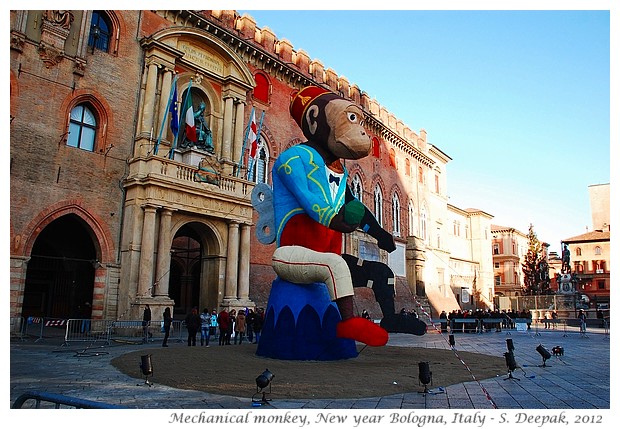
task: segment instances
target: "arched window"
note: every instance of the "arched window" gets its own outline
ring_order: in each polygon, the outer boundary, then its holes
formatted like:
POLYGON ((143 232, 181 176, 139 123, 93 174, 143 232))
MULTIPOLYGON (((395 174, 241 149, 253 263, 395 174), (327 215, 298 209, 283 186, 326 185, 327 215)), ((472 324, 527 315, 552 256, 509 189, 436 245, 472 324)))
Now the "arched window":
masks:
POLYGON ((408 206, 408 234, 411 236, 416 236, 417 234, 416 221, 415 208, 413 203, 410 199, 408 206))
POLYGON ((380 226, 383 226, 382 211, 383 205, 383 201, 381 189, 378 183, 375 187, 374 192, 374 211, 375 217, 380 226))
POLYGON ((581 248, 579 247, 577 247, 575 252, 576 254, 576 256, 581 256, 582 252, 581 248))
POLYGON ((400 202, 398 196, 398 194, 394 193, 392 199, 392 224, 393 234, 396 236, 400 236, 400 202))
POLYGON ((362 183, 359 174, 355 174, 351 182, 351 189, 354 196, 360 201, 362 201, 363 190, 362 185, 362 183))
POLYGON ((595 249, 595 255, 601 255, 601 253, 602 251, 600 246, 596 246, 595 249))
POLYGON ((394 149, 390 149, 389 152, 389 158, 390 166, 395 168, 395 169, 397 168, 396 161, 396 157, 394 149))
POLYGON ((258 154, 256 158, 252 167, 251 180, 256 183, 267 183, 268 176, 269 156, 267 145, 262 135, 260 135, 258 143, 258 154))
POLYGON ((373 137, 372 142, 372 149, 373 155, 375 158, 379 158, 380 156, 380 145, 379 141, 377 137, 373 137))
POLYGON ((83 103, 76 106, 70 112, 69 133, 66 145, 90 151, 95 151, 95 141, 97 125, 97 121, 93 111, 87 104, 83 103))
POLYGON ((253 91, 254 98, 265 103, 269 103, 269 93, 270 85, 268 80, 266 76, 261 73, 256 73, 254 77, 256 82, 256 86, 253 91))
POLYGON ((406 176, 410 176, 411 175, 410 168, 410 160, 407 158, 405 158, 405 174, 406 176))
POLYGON ((422 166, 419 166, 418 169, 418 179, 419 183, 423 184, 424 182, 424 171, 422 166))
POLYGON ((104 11, 93 11, 92 17, 88 42, 88 45, 92 50, 97 49, 108 53, 110 49, 111 33, 113 27, 109 18, 104 11))

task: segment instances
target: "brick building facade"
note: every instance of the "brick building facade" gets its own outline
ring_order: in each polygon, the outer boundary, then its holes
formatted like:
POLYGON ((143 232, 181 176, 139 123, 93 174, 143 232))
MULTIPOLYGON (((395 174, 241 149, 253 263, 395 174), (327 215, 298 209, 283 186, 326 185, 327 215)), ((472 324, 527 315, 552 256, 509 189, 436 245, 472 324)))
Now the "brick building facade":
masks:
MULTIPOLYGON (((11 206, 10 210, 11 316, 89 317, 115 319, 140 319, 142 306, 149 303, 156 320, 167 305, 179 316, 193 308, 265 306, 274 274, 271 265, 272 248, 261 245, 253 234, 256 217, 251 204, 251 193, 257 180, 270 183, 269 169, 280 152, 304 139, 288 110, 291 93, 309 84, 323 85, 362 106, 367 126, 373 140, 373 154, 361 160, 347 163, 354 192, 395 236, 398 250, 388 256, 371 239, 359 231, 346 238, 344 252, 389 263, 398 276, 397 306, 412 306, 417 283, 423 281, 430 297, 436 289, 458 306, 452 292, 472 287, 471 280, 452 288, 459 275, 455 264, 450 264, 449 221, 455 214, 471 220, 473 214, 448 207, 446 166, 451 158, 429 142, 425 131, 414 132, 362 90, 285 40, 278 40, 268 28, 258 28, 252 17, 231 11, 10 11, 11 206), (176 139, 169 126, 170 100, 176 86, 178 97, 177 110, 182 111, 189 94, 208 130, 209 140, 202 145, 188 145, 182 127, 176 139), (248 148, 244 143, 251 112, 261 118, 260 140, 263 144, 251 175, 247 170, 248 148), (93 305, 89 315, 78 312, 85 302, 93 305), (427 255, 414 262, 413 251, 427 255)), ((482 249, 490 247, 490 215, 483 214, 467 239, 476 243, 477 251, 456 257, 466 262, 469 277, 474 273, 479 287, 492 296, 492 266, 482 249)), ((374 305, 367 290, 357 293, 358 307, 374 305)))

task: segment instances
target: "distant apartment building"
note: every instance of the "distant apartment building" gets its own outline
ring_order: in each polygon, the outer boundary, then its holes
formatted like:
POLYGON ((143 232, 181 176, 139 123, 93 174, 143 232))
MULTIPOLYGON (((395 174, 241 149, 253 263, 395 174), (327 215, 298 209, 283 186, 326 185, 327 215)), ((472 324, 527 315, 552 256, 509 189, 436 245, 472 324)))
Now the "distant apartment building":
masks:
POLYGON ((443 277, 444 284, 449 284, 449 288, 444 288, 439 291, 446 293, 450 292, 455 298, 459 306, 464 309, 471 309, 479 306, 491 308, 494 296, 492 259, 489 250, 491 243, 492 229, 491 224, 492 216, 484 211, 471 208, 463 209, 447 204, 447 242, 445 248, 450 249, 444 253, 442 263, 436 266, 439 283, 443 277))
POLYGON ((515 228, 505 226, 491 225, 492 241, 492 250, 493 272, 495 294, 499 296, 518 296, 522 294, 523 286, 523 278, 522 265, 528 250, 528 236, 515 228))

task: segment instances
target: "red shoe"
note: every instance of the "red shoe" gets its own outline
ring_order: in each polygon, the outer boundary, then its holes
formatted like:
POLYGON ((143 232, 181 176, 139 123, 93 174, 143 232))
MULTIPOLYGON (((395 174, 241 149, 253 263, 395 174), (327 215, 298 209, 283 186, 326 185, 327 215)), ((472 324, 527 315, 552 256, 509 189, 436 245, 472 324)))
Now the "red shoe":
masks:
POLYGON ((343 338, 352 339, 366 344, 370 346, 384 346, 390 337, 387 331, 378 325, 367 319, 360 317, 352 317, 338 323, 336 327, 336 337, 343 338))

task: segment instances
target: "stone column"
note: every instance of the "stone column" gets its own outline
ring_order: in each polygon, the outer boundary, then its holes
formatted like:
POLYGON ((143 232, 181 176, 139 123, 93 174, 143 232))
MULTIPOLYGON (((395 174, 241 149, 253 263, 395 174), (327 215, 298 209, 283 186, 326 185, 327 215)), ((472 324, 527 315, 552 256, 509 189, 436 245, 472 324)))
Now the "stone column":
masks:
POLYGON ((234 141, 233 162, 238 163, 241 158, 242 152, 242 148, 244 136, 244 112, 245 102, 239 101, 236 105, 235 124, 234 137, 234 141))
POLYGON ((239 260, 238 283, 238 287, 239 299, 242 301, 249 301, 249 279, 250 257, 250 225, 246 224, 242 224, 240 234, 240 251, 239 260))
POLYGON ((155 226, 155 222, 157 207, 147 205, 144 208, 144 217, 141 242, 140 265, 137 296, 142 297, 152 297, 153 275, 153 270, 154 266, 153 262, 154 252, 155 226))
POLYGON ((147 78, 145 92, 142 116, 141 131, 140 129, 141 134, 145 134, 150 136, 151 130, 153 129, 154 113, 155 99, 158 74, 158 65, 151 59, 148 64, 147 78))
POLYGON ((230 161, 231 159, 232 132, 233 116, 233 97, 229 97, 225 98, 224 115, 224 124, 222 146, 222 159, 225 161, 230 161))
POLYGON ((157 259, 154 292, 154 296, 168 296, 169 290, 170 267, 171 259, 170 251, 172 243, 171 230, 171 223, 172 209, 164 208, 160 213, 159 240, 158 238, 157 259))
POLYGON ((230 222, 228 228, 227 258, 226 263, 225 295, 223 300, 235 300, 237 296, 238 262, 239 250, 239 224, 236 222, 230 222))

